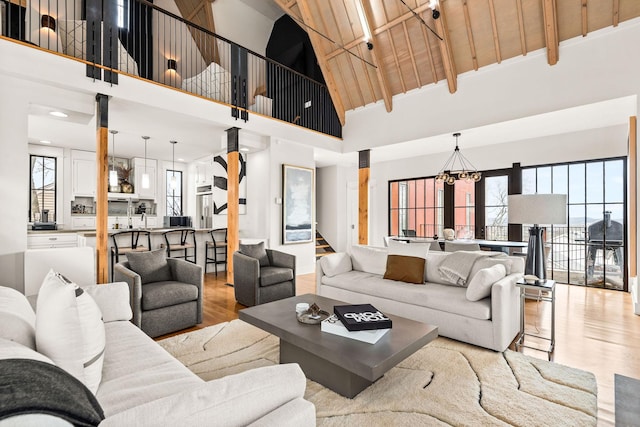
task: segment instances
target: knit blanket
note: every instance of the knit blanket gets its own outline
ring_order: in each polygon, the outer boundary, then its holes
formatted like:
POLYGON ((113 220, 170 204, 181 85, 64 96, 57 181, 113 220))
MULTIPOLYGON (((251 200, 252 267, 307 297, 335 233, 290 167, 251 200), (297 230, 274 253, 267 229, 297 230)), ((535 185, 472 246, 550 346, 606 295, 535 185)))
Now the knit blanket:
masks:
POLYGON ((446 257, 441 263, 438 270, 443 277, 452 284, 459 286, 466 286, 469 275, 474 264, 480 258, 492 256, 505 255, 500 252, 478 251, 455 251, 446 257))

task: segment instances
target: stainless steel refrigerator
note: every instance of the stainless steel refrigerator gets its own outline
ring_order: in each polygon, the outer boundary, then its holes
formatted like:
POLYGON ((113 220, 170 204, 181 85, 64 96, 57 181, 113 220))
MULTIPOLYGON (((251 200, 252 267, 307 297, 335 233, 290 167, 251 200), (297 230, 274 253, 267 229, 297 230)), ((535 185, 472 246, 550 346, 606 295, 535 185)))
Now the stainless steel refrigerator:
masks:
POLYGON ((211 193, 207 193, 203 194, 199 194, 196 196, 197 222, 197 228, 212 228, 212 224, 213 204, 213 197, 211 193))

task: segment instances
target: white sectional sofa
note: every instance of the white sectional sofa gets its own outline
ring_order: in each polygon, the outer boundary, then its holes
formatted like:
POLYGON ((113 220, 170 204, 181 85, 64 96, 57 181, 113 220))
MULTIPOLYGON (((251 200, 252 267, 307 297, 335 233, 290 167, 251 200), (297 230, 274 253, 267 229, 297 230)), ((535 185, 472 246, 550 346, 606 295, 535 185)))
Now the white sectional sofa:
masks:
POLYGON ((519 291, 514 282, 523 276, 524 265, 523 259, 495 253, 481 255, 482 259, 475 263, 468 278, 468 283, 485 267, 495 264, 503 264, 506 275, 487 287, 488 296, 475 301, 467 299, 467 287, 448 284, 439 271, 439 267, 445 258, 455 253, 429 251, 426 258, 424 283, 416 284, 383 278, 386 268, 388 248, 378 248, 366 246, 353 246, 351 254, 339 253, 323 257, 317 262, 316 275, 316 294, 354 304, 369 303, 382 311, 438 326, 439 335, 498 351, 503 351, 508 347, 518 332, 520 315, 519 291))

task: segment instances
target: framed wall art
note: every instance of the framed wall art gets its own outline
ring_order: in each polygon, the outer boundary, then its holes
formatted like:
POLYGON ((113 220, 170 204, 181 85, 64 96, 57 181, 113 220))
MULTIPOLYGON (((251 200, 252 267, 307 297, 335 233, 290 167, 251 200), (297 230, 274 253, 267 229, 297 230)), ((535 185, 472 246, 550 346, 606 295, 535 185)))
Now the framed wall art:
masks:
POLYGON ((314 169, 283 164, 282 170, 283 188, 282 218, 283 244, 306 243, 313 241, 313 225, 314 211, 313 207, 314 195, 314 169))

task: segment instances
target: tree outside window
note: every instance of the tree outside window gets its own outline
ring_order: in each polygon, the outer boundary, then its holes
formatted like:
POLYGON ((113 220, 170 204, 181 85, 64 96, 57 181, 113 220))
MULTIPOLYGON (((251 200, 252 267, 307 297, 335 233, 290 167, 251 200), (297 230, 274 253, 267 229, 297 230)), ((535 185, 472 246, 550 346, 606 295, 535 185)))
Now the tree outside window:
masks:
POLYGON ((167 169, 166 174, 166 208, 167 216, 182 216, 182 171, 171 170, 167 169), (172 184, 172 180, 175 180, 175 188, 172 184))
POLYGON ((46 211, 47 222, 56 222, 56 209, 57 187, 56 183, 57 163, 57 159, 53 157, 30 155, 30 193, 29 216, 29 222, 39 222, 45 220, 43 215, 46 211))

